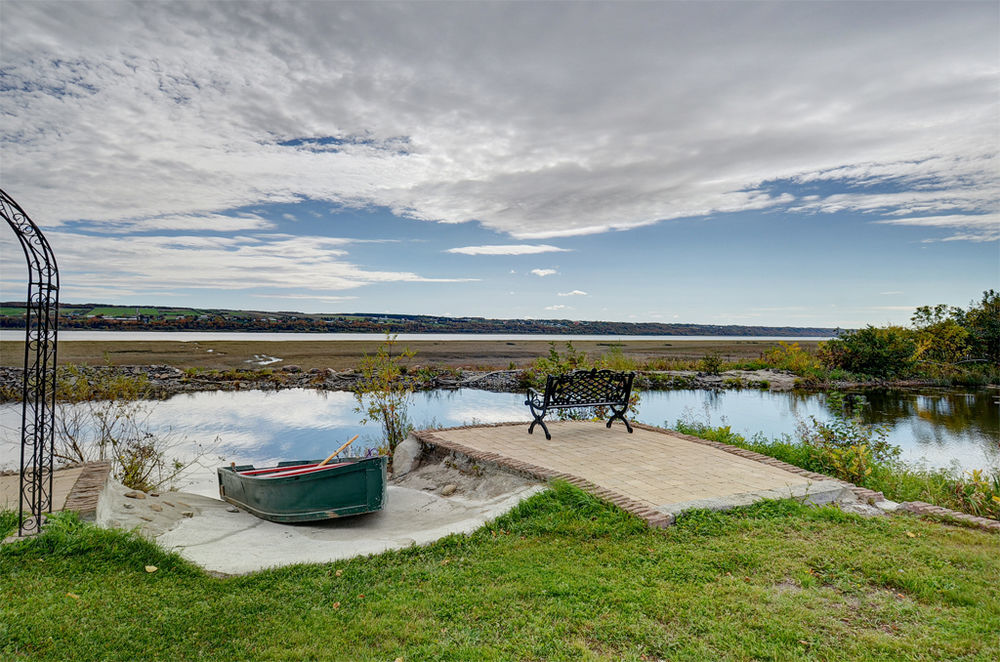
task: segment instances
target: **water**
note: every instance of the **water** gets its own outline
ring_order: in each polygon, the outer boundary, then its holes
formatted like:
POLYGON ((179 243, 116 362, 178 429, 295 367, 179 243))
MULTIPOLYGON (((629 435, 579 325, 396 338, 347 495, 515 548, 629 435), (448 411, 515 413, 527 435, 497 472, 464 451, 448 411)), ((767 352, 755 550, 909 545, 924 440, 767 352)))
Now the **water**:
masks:
MULTIPOLYGON (((218 332, 170 332, 65 330, 58 333, 58 342, 87 341, 169 341, 190 342, 235 341, 382 341, 387 337, 384 333, 295 333, 263 332, 259 333, 222 331, 218 332)), ((708 341, 819 341, 831 339, 827 337, 741 336, 600 335, 497 334, 428 333, 403 333, 396 336, 401 342, 428 341, 521 341, 535 340, 562 342, 571 341, 708 341)), ((24 329, 2 329, 0 333, 0 341, 15 341, 24 340, 24 329)))
MULTIPOLYGON (((161 402, 152 403, 149 420, 152 430, 181 442, 219 443, 208 463, 262 463, 288 459, 323 458, 355 433, 361 436, 352 449, 359 452, 377 445, 380 431, 377 425, 361 425, 353 393, 296 389, 280 391, 203 392, 178 395, 161 402)), ((903 448, 902 459, 935 467, 1000 468, 1000 411, 997 391, 940 390, 921 392, 887 391, 869 392, 868 421, 890 425, 889 441, 903 448)), ((748 437, 758 432, 770 437, 794 433, 798 420, 831 418, 824 394, 787 392, 678 390, 643 392, 637 420, 653 425, 674 425, 679 418, 729 426, 748 437)), ((464 389, 414 393, 409 416, 416 427, 443 426, 530 420, 523 395, 464 389)), ((16 468, 19 449, 20 404, 0 404, 0 468, 16 468)))

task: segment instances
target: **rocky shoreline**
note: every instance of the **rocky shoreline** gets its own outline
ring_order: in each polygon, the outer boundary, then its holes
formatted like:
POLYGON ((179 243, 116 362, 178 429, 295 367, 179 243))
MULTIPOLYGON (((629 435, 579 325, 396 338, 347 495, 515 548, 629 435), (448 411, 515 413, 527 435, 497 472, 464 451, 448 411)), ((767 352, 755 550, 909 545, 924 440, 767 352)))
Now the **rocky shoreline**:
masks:
MULTIPOLYGON (((177 394, 205 391, 278 390, 301 388, 335 391, 354 391, 361 375, 353 370, 313 369, 305 370, 291 364, 273 371, 205 372, 186 371, 166 365, 141 365, 137 366, 105 366, 93 368, 116 377, 145 378, 149 382, 151 398, 165 399, 177 394)), ((686 371, 648 371, 636 373, 635 388, 642 390, 702 389, 716 390, 745 388, 778 391, 786 391, 798 388, 821 389, 892 388, 908 388, 932 386, 930 382, 920 380, 886 383, 856 382, 839 382, 831 384, 804 384, 799 377, 789 372, 769 370, 744 371, 734 370, 715 374, 686 371)), ((523 370, 478 371, 461 369, 440 371, 418 368, 409 371, 405 377, 416 391, 443 389, 472 388, 496 392, 524 393, 528 382, 523 370)), ((0 402, 20 401, 22 372, 20 368, 0 367, 0 402)))

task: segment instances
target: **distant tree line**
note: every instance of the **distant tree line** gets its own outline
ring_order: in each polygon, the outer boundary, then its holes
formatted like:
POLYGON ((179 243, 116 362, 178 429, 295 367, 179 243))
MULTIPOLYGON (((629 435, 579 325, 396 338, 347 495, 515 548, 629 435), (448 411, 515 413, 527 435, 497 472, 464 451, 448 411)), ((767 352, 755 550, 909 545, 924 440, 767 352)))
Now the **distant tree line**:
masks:
MULTIPOLYGON (((141 316, 137 319, 114 319, 102 316, 59 316, 59 329, 134 331, 220 331, 317 333, 324 332, 363 333, 483 333, 569 335, 672 335, 830 337, 838 333, 839 329, 812 327, 679 324, 559 320, 514 320, 394 315, 311 316, 303 314, 275 313, 273 317, 241 314, 237 312, 185 317, 169 317, 141 316)), ((24 316, 8 315, 0 317, 0 328, 24 328, 24 316)))

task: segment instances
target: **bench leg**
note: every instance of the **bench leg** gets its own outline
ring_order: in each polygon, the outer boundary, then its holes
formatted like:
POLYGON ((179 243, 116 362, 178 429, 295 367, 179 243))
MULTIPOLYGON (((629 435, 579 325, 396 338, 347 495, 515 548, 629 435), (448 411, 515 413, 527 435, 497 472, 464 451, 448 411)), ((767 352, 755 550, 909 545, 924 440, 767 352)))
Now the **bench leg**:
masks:
POLYGON ((611 410, 613 413, 606 423, 606 427, 610 429, 612 425, 612 421, 617 418, 621 420, 625 425, 629 433, 633 433, 633 429, 630 424, 625 418, 623 414, 628 410, 626 409, 618 410, 612 406, 611 410))
POLYGON ((540 425, 544 432, 547 440, 551 440, 551 435, 548 429, 543 420, 539 416, 530 424, 528 432, 531 435, 536 424, 540 425))
POLYGON ((545 434, 547 440, 551 440, 551 435, 547 427, 542 419, 546 411, 542 410, 540 414, 529 404, 529 407, 534 418, 534 421, 529 425, 528 433, 532 434, 536 424, 541 426, 545 434))

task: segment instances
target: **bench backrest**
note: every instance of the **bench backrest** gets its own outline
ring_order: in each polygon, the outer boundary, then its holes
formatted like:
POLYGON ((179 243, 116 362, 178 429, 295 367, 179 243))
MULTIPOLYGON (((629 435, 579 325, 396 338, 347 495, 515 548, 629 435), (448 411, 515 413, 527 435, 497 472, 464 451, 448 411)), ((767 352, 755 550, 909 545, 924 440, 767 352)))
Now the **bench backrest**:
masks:
POLYGON ((544 397, 544 406, 564 406, 583 403, 598 404, 622 404, 628 401, 635 373, 628 373, 595 369, 593 370, 580 370, 560 375, 547 375, 544 397))

